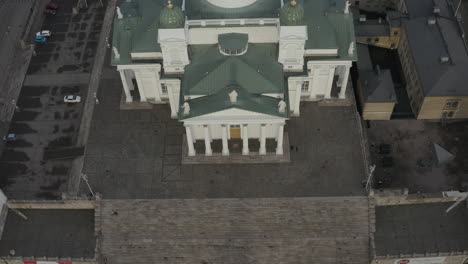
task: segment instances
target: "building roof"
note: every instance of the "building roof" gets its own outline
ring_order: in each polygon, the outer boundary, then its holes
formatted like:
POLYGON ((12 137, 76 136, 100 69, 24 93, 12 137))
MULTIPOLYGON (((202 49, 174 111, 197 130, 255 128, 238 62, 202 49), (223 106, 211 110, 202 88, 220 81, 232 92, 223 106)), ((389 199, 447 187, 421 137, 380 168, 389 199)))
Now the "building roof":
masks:
POLYGON ((159 24, 160 28, 182 28, 184 27, 185 17, 183 12, 181 8, 171 3, 173 2, 169 2, 165 8, 163 8, 160 14, 159 24))
MULTIPOLYGON (((117 59, 112 53, 112 65, 139 63, 131 60, 130 52, 162 52, 158 40, 158 33, 161 10, 168 4, 166 0, 129 0, 122 3, 119 8, 123 15, 122 19, 115 18, 114 22, 112 46, 117 48, 121 58, 117 59)), ((352 14, 344 14, 345 0, 297 0, 298 4, 304 8, 304 21, 308 29, 308 39, 305 46, 306 49, 338 49, 338 56, 326 58, 330 60, 357 60, 356 52, 348 55, 348 50, 351 42, 355 42, 352 14)), ((281 5, 279 0, 258 0, 253 4, 239 8, 223 8, 212 4, 207 0, 185 1, 185 13, 189 19, 219 19, 242 18, 278 18, 281 5)), ((181 7, 182 0, 172 0, 174 7, 181 7)), ((285 0, 285 4, 289 6, 289 1, 285 0)))
POLYGON ((390 34, 390 28, 388 24, 386 22, 380 23, 379 24, 377 20, 373 21, 369 21, 363 22, 358 22, 356 25, 356 35, 358 36, 362 36, 366 37, 367 36, 372 37, 385 36, 389 36, 390 34))
POLYGON ((360 87, 361 92, 364 96, 365 103, 378 103, 397 102, 397 99, 395 89, 390 70, 388 69, 379 69, 381 68, 374 69, 370 56, 369 50, 367 45, 362 44, 358 44, 357 47, 358 59, 357 63, 359 75, 360 87))
POLYGON ((351 10, 348 14, 344 14, 344 9, 346 0, 300 0, 297 2, 303 5, 305 12, 305 20, 308 31, 308 39, 305 46, 306 49, 329 49, 334 48, 338 49, 338 56, 335 58, 330 58, 326 60, 331 60, 335 59, 340 60, 351 60, 356 61, 357 57, 357 53, 348 54, 348 50, 351 42, 355 42, 355 37, 353 21, 353 16, 351 10))
MULTIPOLYGON (((238 109, 273 116, 285 118, 289 118, 289 109, 287 109, 283 112, 279 112, 279 104, 282 99, 258 94, 253 94, 249 93, 242 87, 233 85, 212 95, 195 98, 187 101, 190 107, 190 111, 189 115, 185 115, 184 112, 183 105, 180 106, 179 115, 179 120, 185 120, 196 117, 231 109, 238 109), (230 93, 234 91, 237 93, 237 100, 234 104, 230 100, 230 93)), ((285 101, 288 107, 286 100, 285 101)))
POLYGON ((375 250, 376 256, 410 256, 414 254, 425 255, 423 254, 432 253, 436 254, 440 253, 461 252, 468 250, 468 211, 467 207, 461 204, 448 213, 445 212, 454 202, 445 202, 443 203, 435 203, 389 206, 379 206, 375 208, 376 215, 375 250))
POLYGON ((288 26, 304 25, 304 9, 301 4, 299 4, 295 1, 291 1, 283 6, 280 10, 279 14, 280 20, 281 25, 288 26))
POLYGON ((172 263, 176 264, 187 263, 263 264, 272 263, 294 264, 311 263, 331 264, 342 263, 369 263, 369 225, 367 197, 329 197, 325 198, 267 198, 245 199, 208 199, 106 200, 102 201, 102 253, 109 263, 172 263))
MULTIPOLYGON (((117 48, 120 55, 119 59, 115 59, 115 54, 112 54, 111 61, 112 65, 127 64, 137 63, 131 60, 131 52, 162 52, 158 40, 158 31, 160 24, 160 16, 161 12, 167 5, 167 1, 163 0, 131 0, 129 1, 124 1, 120 6, 120 10, 124 18, 120 19, 116 16, 114 20, 112 46, 117 48)), ((172 2, 172 5, 180 7, 181 0, 176 0, 172 2)))
POLYGON ((230 50, 232 51, 245 49, 246 46, 248 42, 248 34, 234 33, 227 33, 225 34, 219 34, 218 37, 218 42, 221 48, 226 50, 230 50))
POLYGON ((254 3, 250 5, 244 7, 236 8, 223 8, 212 4, 207 0, 188 0, 185 5, 187 18, 191 20, 200 19, 222 19, 245 18, 273 18, 278 16, 278 10, 281 6, 280 5, 280 1, 276 0, 258 0, 254 3))
POLYGON ((184 119, 232 108, 237 108, 282 117, 289 117, 289 113, 288 108, 285 113, 278 113, 278 104, 281 99, 265 96, 262 94, 277 94, 282 95, 286 103, 288 103, 285 85, 282 65, 278 63, 275 59, 271 57, 255 44, 249 43, 248 51, 243 55, 239 56, 226 56, 221 54, 215 44, 207 49, 203 55, 194 60, 186 67, 181 86, 181 102, 184 101, 185 96, 197 96, 201 95, 205 97, 188 100, 190 107, 190 116, 183 116, 183 110, 179 112, 179 119, 184 119), (227 94, 234 89, 239 94, 238 99, 238 103, 234 104, 231 103, 227 94))
POLYGON ((248 51, 243 55, 239 56, 226 56, 221 54, 215 45, 211 47, 204 55, 193 61, 186 68, 182 83, 182 90, 185 96, 196 95, 211 95, 216 93, 230 84, 237 84, 241 86, 250 93, 262 94, 267 93, 283 93, 284 89, 284 82, 282 65, 272 58, 267 55, 261 48, 257 48, 255 44, 249 43, 248 51))
POLYGON ((468 89, 465 87, 468 82, 468 76, 465 71, 468 67, 468 54, 464 40, 461 35, 461 29, 459 24, 454 17, 454 13, 452 9, 445 0, 406 0, 409 14, 409 19, 402 20, 404 26, 416 68, 422 84, 425 96, 468 96, 468 89), (440 14, 435 16, 433 12, 434 5, 440 8, 440 14), (433 17, 437 22, 433 25, 428 25, 428 19, 433 17), (449 62, 441 62, 441 57, 447 57, 449 62))

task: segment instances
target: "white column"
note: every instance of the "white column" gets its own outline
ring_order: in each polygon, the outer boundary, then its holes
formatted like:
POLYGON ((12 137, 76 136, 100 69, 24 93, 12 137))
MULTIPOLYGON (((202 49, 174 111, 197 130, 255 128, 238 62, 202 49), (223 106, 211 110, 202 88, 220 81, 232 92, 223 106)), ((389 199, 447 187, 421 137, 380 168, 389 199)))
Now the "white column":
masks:
POLYGON ((259 154, 262 155, 266 155, 266 125, 264 124, 261 125, 260 138, 260 145, 259 154))
POLYGON ((317 66, 313 66, 312 70, 313 74, 313 78, 311 83, 309 83, 310 100, 311 99, 315 99, 316 98, 316 94, 315 89, 316 91, 318 83, 318 79, 320 68, 317 66))
POLYGON ((227 140, 228 136, 227 125, 223 125, 222 128, 222 155, 227 156, 229 155, 228 138, 227 140))
POLYGON ((171 83, 166 83, 167 87, 168 97, 170 106, 171 114, 171 118, 173 118, 173 119, 177 118, 177 107, 175 101, 173 89, 173 84, 171 83))
POLYGON ((205 148, 205 155, 207 156, 211 156, 212 154, 211 142, 210 140, 209 129, 208 125, 204 125, 204 130, 205 148))
POLYGON ((185 127, 186 131, 186 135, 188 148, 188 155, 191 156, 195 156, 196 154, 196 152, 194 148, 194 144, 192 135, 190 126, 188 125, 186 126, 185 127))
POLYGON ((326 100, 331 98, 331 92, 333 84, 334 77, 335 71, 335 66, 330 66, 328 78, 326 90, 325 95, 326 100))
POLYGON ((129 87, 127 78, 125 73, 125 69, 121 69, 120 71, 119 69, 121 79, 122 81, 123 87, 125 94, 126 98, 126 102, 128 103, 133 101, 133 99, 131 95, 129 87))
POLYGON ((350 66, 346 66, 342 80, 340 85, 341 87, 340 94, 339 92, 339 97, 340 99, 344 99, 346 94, 346 90, 348 82, 349 74, 350 70, 350 66))
MULTIPOLYGON (((302 91, 302 82, 304 81, 299 81, 297 82, 296 83, 296 95, 295 99, 294 110, 293 111, 295 115, 299 116, 300 114, 300 102, 302 91)), ((310 90, 311 83, 309 80, 309 88, 310 90)))
POLYGON ((249 155, 248 137, 248 127, 247 125, 243 125, 242 129, 243 129, 242 133, 243 143, 242 155, 249 155))
POLYGON ((134 87, 132 79, 133 79, 135 74, 134 75, 134 71, 135 70, 128 69, 124 70, 124 72, 127 80, 127 84, 130 91, 133 91, 134 89, 134 87))
POLYGON ((136 81, 138 86, 138 90, 140 95, 140 101, 142 102, 146 102, 147 100, 146 96, 145 95, 144 87, 143 83, 141 79, 142 77, 142 73, 140 72, 144 69, 138 69, 135 73, 136 81))
POLYGON ((283 155, 283 144, 284 124, 281 124, 278 129, 277 142, 276 154, 279 155, 283 155))
POLYGON ((160 79, 156 76, 153 80, 154 85, 155 89, 155 102, 160 102, 162 101, 161 96, 162 92, 161 91, 161 84, 160 79))

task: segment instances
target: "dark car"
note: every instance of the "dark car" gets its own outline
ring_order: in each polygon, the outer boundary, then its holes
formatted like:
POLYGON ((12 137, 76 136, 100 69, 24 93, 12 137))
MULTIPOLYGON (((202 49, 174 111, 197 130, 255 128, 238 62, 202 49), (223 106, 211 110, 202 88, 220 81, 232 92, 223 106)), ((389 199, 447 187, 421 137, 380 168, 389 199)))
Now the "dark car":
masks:
POLYGON ((51 2, 50 2, 46 5, 46 9, 48 9, 57 10, 59 6, 58 5, 58 4, 51 2))
POLYGON ((44 12, 45 15, 48 16, 52 16, 56 15, 56 11, 51 9, 45 9, 44 12))

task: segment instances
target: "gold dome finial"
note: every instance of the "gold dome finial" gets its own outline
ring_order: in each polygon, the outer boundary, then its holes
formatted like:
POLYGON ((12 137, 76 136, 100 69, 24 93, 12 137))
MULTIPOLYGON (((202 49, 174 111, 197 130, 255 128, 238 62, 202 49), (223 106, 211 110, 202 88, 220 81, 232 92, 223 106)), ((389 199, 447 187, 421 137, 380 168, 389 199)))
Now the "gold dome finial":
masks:
POLYGON ((172 4, 171 0, 169 0, 168 3, 167 7, 171 9, 173 8, 173 4, 172 4))
POLYGON ((297 4, 296 0, 293 0, 290 2, 291 6, 296 6, 297 4))

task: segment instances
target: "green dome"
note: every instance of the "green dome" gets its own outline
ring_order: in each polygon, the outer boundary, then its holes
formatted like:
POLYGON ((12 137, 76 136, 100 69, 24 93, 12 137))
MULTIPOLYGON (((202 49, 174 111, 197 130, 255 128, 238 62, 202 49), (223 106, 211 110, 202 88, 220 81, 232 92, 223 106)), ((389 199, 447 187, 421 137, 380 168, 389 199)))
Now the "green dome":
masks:
POLYGON ((281 8, 279 13, 281 25, 288 26, 304 25, 304 11, 303 7, 294 0, 292 0, 292 1, 286 4, 281 8))
POLYGON ((185 17, 183 12, 181 8, 177 6, 174 6, 170 0, 168 4, 162 11, 161 10, 159 24, 160 22, 160 28, 180 28, 184 27, 185 17))

